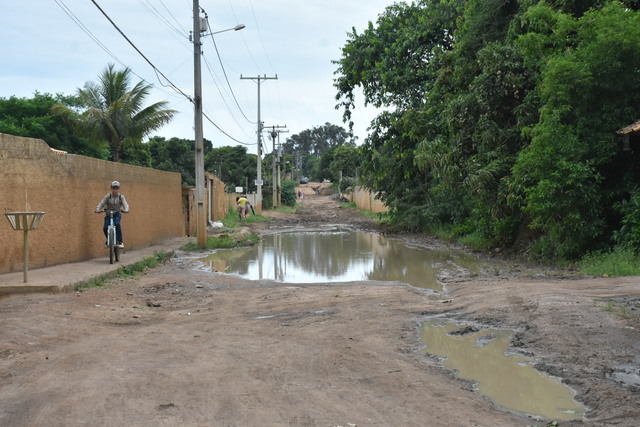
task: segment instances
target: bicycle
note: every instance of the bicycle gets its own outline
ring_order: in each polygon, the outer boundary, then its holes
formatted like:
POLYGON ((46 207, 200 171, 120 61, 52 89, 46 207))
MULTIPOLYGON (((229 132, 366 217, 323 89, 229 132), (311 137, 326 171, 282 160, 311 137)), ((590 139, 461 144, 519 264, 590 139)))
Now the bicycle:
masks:
POLYGON ((113 216, 118 213, 118 211, 112 210, 105 210, 106 215, 110 217, 109 224, 107 231, 107 245, 109 249, 109 256, 110 264, 114 263, 114 257, 116 262, 119 262, 120 249, 116 240, 116 225, 115 227, 113 216))

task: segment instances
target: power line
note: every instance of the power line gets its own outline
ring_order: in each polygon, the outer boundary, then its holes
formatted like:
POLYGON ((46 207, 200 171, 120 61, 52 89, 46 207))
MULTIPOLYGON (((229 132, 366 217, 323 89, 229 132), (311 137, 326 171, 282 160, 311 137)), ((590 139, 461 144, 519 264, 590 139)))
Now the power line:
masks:
POLYGON ((203 116, 213 125, 222 133, 232 140, 238 143, 245 145, 255 145, 255 143, 246 143, 239 140, 233 137, 226 132, 221 128, 207 116, 207 114, 203 112, 203 116))
MULTIPOLYGON (((237 106, 241 113, 248 122, 252 124, 257 124, 251 121, 246 115, 242 109, 237 99, 229 80, 223 63, 216 43, 212 32, 211 34, 211 38, 221 67, 226 81, 232 96, 237 106)), ((207 23, 208 27, 211 28, 209 21, 208 16, 205 11, 205 16, 207 23)))
POLYGON ((117 62, 124 66, 125 66, 123 62, 100 41, 82 22, 68 7, 62 0, 54 0, 58 5, 77 26, 86 34, 102 49, 117 62))
POLYGON ((270 58, 266 49, 258 23, 253 5, 252 1, 250 0, 249 0, 254 20, 261 42, 267 61, 271 67, 271 68, 273 72, 274 68, 270 60, 270 58))
MULTIPOLYGON (((217 82, 212 69, 211 68, 209 63, 206 58, 207 57, 204 57, 204 61, 206 66, 214 81, 216 88, 227 109, 231 114, 231 116, 240 129, 243 129, 242 126, 237 120, 235 116, 231 111, 231 109, 227 103, 227 102, 217 82)), ((244 134, 248 136, 246 132, 244 134)))
MULTIPOLYGON (((184 41, 184 39, 188 40, 187 31, 183 29, 179 29, 171 22, 153 5, 147 0, 138 0, 142 7, 144 7, 150 15, 152 15, 158 22, 166 27, 170 30, 169 33, 175 39, 182 44, 184 41), (181 36, 180 38, 175 35, 181 36)), ((162 3, 168 13, 175 19, 173 15, 166 7, 163 2, 162 3)), ((183 44, 183 46, 187 46, 183 44)))
MULTIPOLYGON (((185 93, 179 88, 157 68, 137 47, 123 32, 115 23, 103 9, 99 6, 95 0, 91 0, 92 2, 112 25, 138 53, 154 70, 157 76, 159 73, 169 84, 173 89, 187 98, 193 101, 191 97, 185 93)), ((161 80, 158 78, 159 82, 161 80)))
MULTIPOLYGON (((96 7, 111 24, 134 49, 153 69, 161 85, 165 86, 162 82, 159 76, 163 77, 171 88, 178 93, 191 102, 195 104, 194 99, 183 91, 177 86, 143 54, 140 50, 124 33, 110 17, 100 6, 95 0, 91 0, 96 7)), ((54 0, 61 8, 92 40, 120 64, 126 67, 126 65, 121 61, 96 37, 88 29, 82 22, 68 7, 62 0, 54 0)), ((230 139, 238 143, 246 145, 254 145, 250 143, 245 143, 233 137, 226 132, 205 114, 203 113, 204 117, 221 132, 230 139)), ((131 71, 142 80, 146 82, 146 79, 131 71)))
MULTIPOLYGON (((82 20, 76 16, 66 4, 61 0, 55 0, 58 5, 77 26, 103 50, 117 62, 121 65, 126 68, 127 67, 114 53, 109 50, 107 46, 103 43, 91 32, 87 26, 83 24, 82 20)), ((146 79, 135 72, 134 70, 130 69, 131 72, 147 84, 152 84, 146 80, 146 79)), ((173 92, 162 91, 173 96, 173 92)))

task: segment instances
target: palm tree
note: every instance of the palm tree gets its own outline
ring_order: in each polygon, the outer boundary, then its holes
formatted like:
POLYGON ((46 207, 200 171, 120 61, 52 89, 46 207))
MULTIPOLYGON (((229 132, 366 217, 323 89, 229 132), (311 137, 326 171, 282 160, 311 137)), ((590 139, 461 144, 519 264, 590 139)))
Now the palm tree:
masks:
POLYGON ((62 104, 58 104, 52 108, 53 113, 61 116, 74 127, 77 133, 91 140, 97 144, 107 142, 111 150, 113 161, 119 162, 122 144, 136 144, 141 142, 143 138, 170 121, 178 111, 164 108, 169 103, 162 101, 143 108, 143 104, 153 85, 145 85, 142 81, 136 84, 133 88, 129 90, 131 71, 128 67, 121 71, 116 71, 113 64, 109 64, 99 77, 99 82, 86 82, 84 88, 78 90, 78 97, 82 106, 85 110, 80 113, 62 104))

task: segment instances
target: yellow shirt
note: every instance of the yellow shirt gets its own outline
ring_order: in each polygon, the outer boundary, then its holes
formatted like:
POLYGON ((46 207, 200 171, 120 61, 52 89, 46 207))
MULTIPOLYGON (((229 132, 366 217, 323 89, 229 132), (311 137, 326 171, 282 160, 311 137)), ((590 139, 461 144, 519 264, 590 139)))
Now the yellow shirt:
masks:
POLYGON ((243 197, 242 197, 238 200, 238 204, 243 208, 245 207, 247 203, 249 203, 248 199, 243 197))

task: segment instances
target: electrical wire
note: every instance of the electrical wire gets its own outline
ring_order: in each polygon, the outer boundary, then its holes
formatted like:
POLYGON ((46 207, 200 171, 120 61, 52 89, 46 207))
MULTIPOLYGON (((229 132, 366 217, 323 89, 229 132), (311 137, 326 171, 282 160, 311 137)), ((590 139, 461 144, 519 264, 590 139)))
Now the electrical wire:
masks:
MULTIPOLYGON (((102 8, 98 4, 95 0, 91 0, 92 2, 112 25, 138 53, 152 68, 155 72, 156 76, 160 75, 168 82, 170 87, 187 98, 194 102, 194 101, 190 96, 185 93, 178 87, 156 67, 138 48, 124 33, 102 8)), ((159 82, 162 83, 158 77, 159 82)))
POLYGON ((249 0, 250 5, 251 7, 252 13, 258 34, 260 38, 263 50, 265 54, 267 61, 269 64, 271 68, 275 75, 275 73, 274 68, 271 62, 263 40, 261 31, 258 23, 253 5, 252 0, 249 0))
MULTIPOLYGON (((212 33, 210 34, 217 56, 219 62, 229 89, 234 100, 236 105, 241 113, 248 122, 252 124, 256 124, 256 122, 251 121, 246 115, 242 109, 238 101, 231 85, 228 78, 221 56, 214 38, 212 33)), ((208 28, 212 28, 209 22, 208 16, 205 11, 205 16, 208 28)))
POLYGON ((240 144, 247 145, 254 145, 257 143, 246 143, 239 140, 235 138, 230 135, 209 118, 207 114, 203 112, 203 116, 214 126, 222 133, 232 140, 240 144))
POLYGON ((102 49, 117 62, 124 66, 124 63, 99 40, 82 22, 69 8, 62 0, 55 0, 56 3, 71 20, 86 34, 102 49))
MULTIPOLYGON (((206 57, 203 57, 207 70, 208 70, 212 77, 217 90, 226 107, 234 121, 238 126, 241 129, 243 129, 242 125, 239 123, 228 104, 217 82, 213 72, 206 57)), ((248 135, 245 131, 244 133, 248 136, 248 135)))
MULTIPOLYGON (((154 71, 158 80, 162 86, 167 86, 162 83, 161 76, 175 92, 181 95, 188 100, 195 104, 195 100, 191 96, 187 94, 176 85, 158 68, 145 56, 142 52, 126 35, 110 17, 100 6, 95 0, 91 0, 94 5, 120 34, 151 67, 154 71)), ((82 22, 68 7, 62 0, 55 0, 60 8, 99 46, 120 64, 127 67, 96 37, 90 31, 82 22)), ((207 115, 203 111, 203 116, 222 133, 230 139, 240 144, 247 145, 253 145, 256 143, 245 143, 233 137, 226 132, 207 115)), ((146 82, 146 80, 133 71, 131 72, 146 82)))
MULTIPOLYGON (((184 43, 185 38, 188 41, 187 31, 178 29, 174 24, 164 17, 162 13, 153 5, 147 0, 138 0, 141 6, 146 9, 149 14, 157 21, 162 25, 169 29, 169 34, 180 43, 186 47, 188 46, 184 43), (180 36, 182 37, 177 37, 176 34, 180 36)), ((169 14, 173 17, 170 11, 167 10, 165 5, 165 8, 169 14)))

